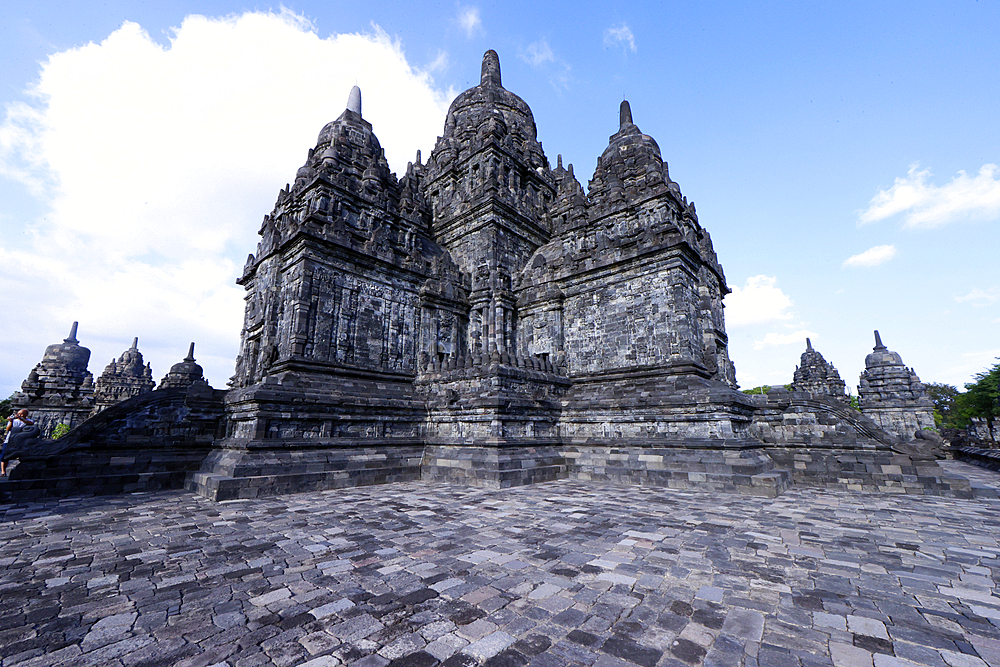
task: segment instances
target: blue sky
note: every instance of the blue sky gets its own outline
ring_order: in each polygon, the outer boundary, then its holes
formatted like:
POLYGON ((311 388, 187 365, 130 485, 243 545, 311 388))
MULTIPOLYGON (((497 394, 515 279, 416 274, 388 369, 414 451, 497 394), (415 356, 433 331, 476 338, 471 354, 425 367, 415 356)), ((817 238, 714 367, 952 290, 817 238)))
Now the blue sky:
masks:
POLYGON ((195 340, 197 357, 214 387, 225 387, 239 344, 243 290, 233 283, 280 188, 293 177, 323 124, 339 115, 355 82, 362 88, 364 110, 398 174, 419 148, 428 156, 454 94, 478 83, 482 52, 493 47, 500 55, 504 85, 530 104, 550 163, 560 154, 585 186, 618 121, 618 103, 627 96, 637 125, 657 140, 672 177, 696 206, 735 293, 726 298, 730 350, 742 387, 789 382, 807 337, 854 388, 876 329, 925 382, 965 383, 1000 357, 1000 167, 1000 67, 1000 3, 957 0, 949 2, 727 3, 386 3, 289 2, 284 5, 201 2, 7 3, 0 31, 0 287, 8 300, 0 322, 0 396, 14 392, 50 343, 62 341, 75 319, 95 377, 137 337, 158 381, 195 340))

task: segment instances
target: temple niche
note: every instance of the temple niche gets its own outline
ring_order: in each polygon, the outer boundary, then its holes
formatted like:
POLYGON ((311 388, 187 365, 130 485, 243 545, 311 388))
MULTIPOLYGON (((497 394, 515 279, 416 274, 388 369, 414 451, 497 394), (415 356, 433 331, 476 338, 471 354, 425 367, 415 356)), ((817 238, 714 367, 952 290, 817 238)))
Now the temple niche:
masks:
POLYGON ((98 413, 119 402, 154 389, 155 383, 152 378, 151 366, 144 363, 143 357, 138 348, 138 338, 135 338, 131 347, 122 354, 118 360, 112 360, 95 383, 93 416, 98 413))
POLYGON ((933 403, 925 387, 912 369, 905 366, 899 354, 890 350, 883 344, 878 331, 875 331, 875 346, 864 362, 866 367, 861 374, 858 388, 859 406, 863 414, 877 423, 884 429, 904 441, 914 440, 916 431, 935 428, 933 403))
POLYGON ((94 406, 94 386, 93 377, 88 368, 90 349, 80 346, 77 338, 78 322, 73 322, 69 335, 62 343, 49 345, 46 349, 41 360, 22 383, 21 390, 13 395, 12 404, 15 409, 27 408, 31 412, 31 417, 39 427, 43 437, 49 437, 57 425, 65 424, 71 428, 87 419, 94 406))
POLYGON ((822 355, 812 347, 811 341, 807 337, 805 350, 800 359, 800 363, 793 374, 792 390, 807 392, 817 395, 830 396, 847 403, 846 385, 832 363, 826 361, 822 355))

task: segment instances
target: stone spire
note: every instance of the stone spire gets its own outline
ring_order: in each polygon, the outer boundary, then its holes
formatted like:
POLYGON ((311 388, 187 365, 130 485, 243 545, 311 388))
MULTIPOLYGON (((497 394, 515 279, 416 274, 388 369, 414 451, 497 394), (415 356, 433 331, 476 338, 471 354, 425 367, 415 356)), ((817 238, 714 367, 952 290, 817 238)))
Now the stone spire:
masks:
POLYGON ((905 366, 899 354, 885 347, 876 329, 875 334, 875 346, 865 361, 866 369, 861 373, 858 389, 860 411, 887 431, 906 441, 914 440, 916 431, 926 428, 934 428, 933 403, 925 387, 913 370, 905 366))
POLYGON ((500 66, 498 54, 494 50, 490 49, 484 54, 482 63, 481 78, 481 86, 485 87, 487 86, 502 87, 500 66))
POLYGON ((593 178, 590 182, 588 198, 594 207, 594 212, 602 215, 615 212, 628 207, 627 202, 659 195, 675 200, 673 208, 681 210, 683 214, 691 219, 693 231, 700 230, 694 208, 683 196, 678 185, 670 179, 667 163, 662 159, 660 149, 655 140, 642 132, 634 122, 629 102, 623 99, 620 106, 619 130, 609 138, 609 144, 599 159, 593 178))
POLYGON ((628 100, 623 100, 620 106, 620 130, 624 129, 628 126, 633 124, 632 116, 630 106, 628 100))
POLYGON ((361 97, 361 92, 359 87, 356 85, 351 88, 346 108, 347 110, 357 114, 358 116, 362 116, 361 97))

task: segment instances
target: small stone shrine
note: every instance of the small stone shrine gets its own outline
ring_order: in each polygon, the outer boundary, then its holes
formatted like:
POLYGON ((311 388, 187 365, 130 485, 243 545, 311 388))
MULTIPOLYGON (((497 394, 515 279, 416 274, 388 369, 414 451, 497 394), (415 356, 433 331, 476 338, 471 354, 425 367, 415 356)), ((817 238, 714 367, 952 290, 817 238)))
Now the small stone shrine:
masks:
POLYGON ((47 346, 41 360, 22 383, 21 390, 13 395, 12 404, 15 409, 28 408, 32 418, 39 427, 42 437, 49 437, 57 425, 62 423, 72 428, 89 417, 94 405, 94 390, 93 376, 88 370, 90 350, 79 345, 77 338, 78 322, 73 322, 69 336, 61 343, 47 346))
POLYGON ((150 365, 144 363, 143 357, 137 346, 139 338, 135 338, 131 347, 122 354, 117 361, 113 359, 95 383, 93 415, 119 402, 148 391, 152 391, 155 386, 150 365))
POLYGON ((185 389, 195 385, 209 388, 208 382, 203 376, 203 368, 195 362, 194 353, 195 343, 191 341, 188 354, 182 361, 172 366, 167 374, 160 382, 158 389, 174 388, 185 389))
POLYGON ((934 429, 933 403, 926 389, 912 369, 905 366, 899 354, 890 350, 882 343, 879 332, 875 331, 876 345, 865 361, 865 368, 860 377, 858 389, 859 406, 863 414, 903 441, 913 441, 916 431, 927 428, 934 429))
POLYGON ((846 384, 841 378, 837 369, 812 347, 810 339, 806 337, 806 350, 801 356, 800 363, 793 374, 792 391, 808 392, 813 394, 830 396, 847 403, 846 384))

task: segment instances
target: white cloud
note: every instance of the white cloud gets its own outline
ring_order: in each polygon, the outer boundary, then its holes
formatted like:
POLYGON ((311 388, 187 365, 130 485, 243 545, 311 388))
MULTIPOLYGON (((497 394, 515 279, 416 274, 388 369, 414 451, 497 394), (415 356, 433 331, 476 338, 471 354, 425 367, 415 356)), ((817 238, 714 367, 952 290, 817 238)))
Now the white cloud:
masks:
POLYGON ((983 305, 996 302, 1000 299, 1000 286, 994 286, 986 290, 979 288, 974 288, 967 294, 963 296, 954 296, 955 301, 960 302, 972 301, 977 305, 983 305))
POLYGON ((787 311, 792 305, 791 299, 776 286, 777 278, 763 275, 748 277, 744 287, 732 287, 732 292, 724 298, 726 323, 730 328, 789 319, 793 316, 787 311))
POLYGON ((447 52, 443 50, 439 50, 437 55, 433 61, 425 67, 426 72, 438 72, 447 70, 450 64, 450 60, 447 52))
POLYGON ((624 22, 619 26, 606 29, 604 33, 604 44, 609 47, 620 45, 634 53, 637 51, 633 33, 624 22))
POLYGON ((50 175, 46 173, 43 155, 40 144, 43 127, 43 116, 38 110, 23 102, 15 102, 7 106, 5 122, 0 127, 0 175, 26 185, 31 193, 36 196, 42 196, 46 188, 52 185, 50 175))
POLYGON ((872 267, 877 266, 889 261, 896 256, 897 251, 894 245, 879 245, 871 248, 859 254, 851 256, 842 263, 842 267, 872 267))
POLYGON ((557 93, 561 93, 569 89, 571 81, 571 66, 560 58, 558 58, 545 38, 542 38, 530 44, 518 54, 519 58, 533 67, 540 68, 544 66, 549 75, 549 82, 557 93))
POLYGON ((819 337, 816 333, 805 330, 800 330, 793 333, 785 334, 780 334, 773 332, 766 334, 763 339, 754 341, 753 346, 755 350, 760 350, 767 347, 780 346, 794 344, 800 344, 804 346, 806 338, 815 339, 819 337))
POLYGON ((859 225, 880 221, 899 214, 904 214, 904 226, 910 228, 933 228, 964 219, 995 219, 1000 217, 1000 168, 995 164, 984 164, 976 176, 970 177, 965 171, 961 171, 945 186, 937 186, 927 182, 931 173, 929 169, 919 170, 919 164, 912 164, 905 178, 896 178, 893 186, 886 190, 880 190, 871 200, 868 208, 859 214, 859 225))
POLYGON ((551 62, 555 61, 555 56, 548 42, 544 38, 529 45, 526 49, 526 53, 521 54, 521 58, 533 66, 537 67, 547 62, 551 62))
POLYGON ((32 306, 19 331, 7 321, 0 332, 4 385, 21 381, 47 344, 61 340, 72 320, 81 320, 81 343, 94 349, 93 373, 126 348, 135 334, 158 377, 184 355, 188 341, 198 340, 198 357, 213 385, 224 386, 236 354, 243 311, 242 289, 233 284, 248 252, 255 252, 260 219, 270 210, 280 187, 291 181, 324 124, 340 115, 355 82, 363 89, 364 115, 373 125, 393 169, 400 173, 419 148, 426 156, 442 126, 449 99, 434 87, 428 74, 412 69, 398 44, 376 26, 370 34, 340 34, 321 39, 306 20, 287 11, 280 14, 254 12, 222 19, 188 16, 174 32, 167 47, 155 43, 136 23, 126 23, 102 42, 54 54, 44 64, 31 103, 8 108, 0 129, 0 174, 42 192, 49 210, 24 233, 24 221, 0 220, 6 240, 0 291, 20 295, 32 306), (162 344, 164 359, 148 352, 162 344), (219 365, 214 368, 204 361, 215 355, 219 365))
POLYGON ((975 381, 975 375, 988 369, 995 365, 1000 357, 1000 348, 962 353, 959 360, 955 360, 952 366, 948 367, 942 374, 947 377, 968 378, 955 384, 961 389, 965 382, 971 383, 975 381))
POLYGON ((459 24, 466 34, 467 38, 471 38, 482 28, 482 23, 478 7, 471 6, 469 7, 460 7, 458 19, 459 24))

